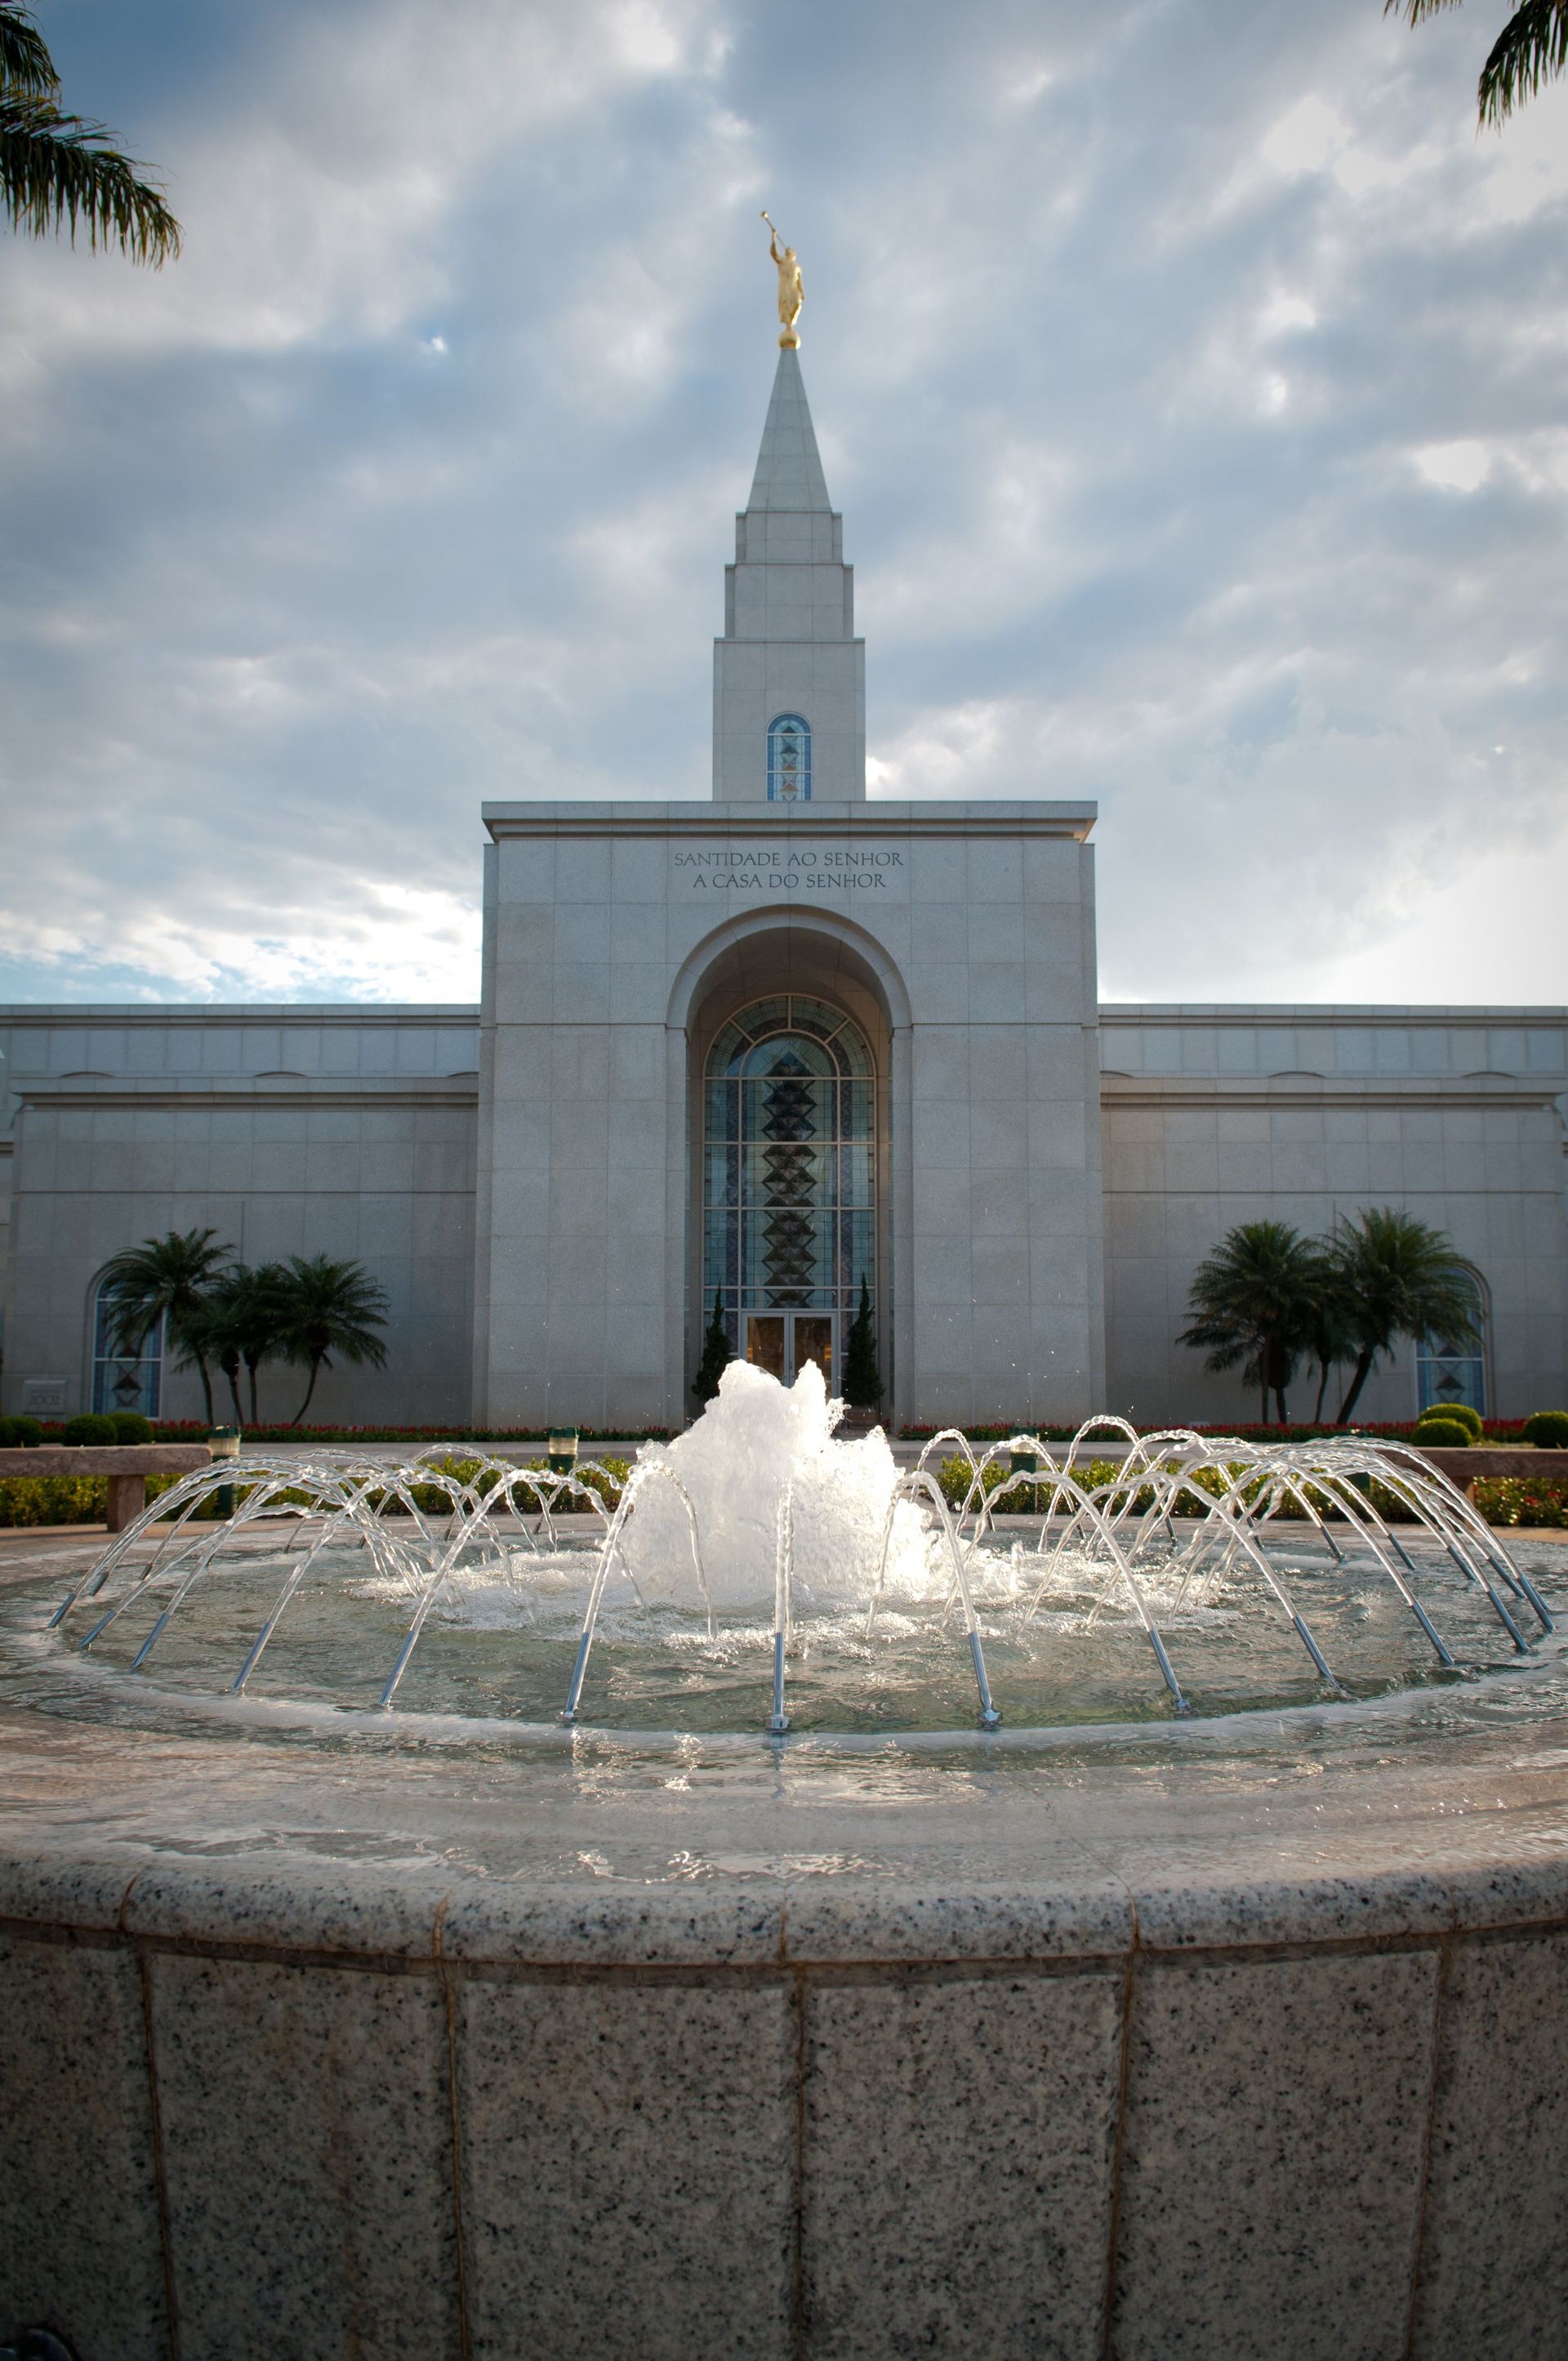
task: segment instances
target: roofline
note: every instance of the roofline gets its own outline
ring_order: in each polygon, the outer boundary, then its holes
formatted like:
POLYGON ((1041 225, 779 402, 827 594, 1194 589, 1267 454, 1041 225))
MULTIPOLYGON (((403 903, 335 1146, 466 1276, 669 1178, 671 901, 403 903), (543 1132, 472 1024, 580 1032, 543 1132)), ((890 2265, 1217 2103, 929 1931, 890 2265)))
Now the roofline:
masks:
POLYGON ((0 1025, 38 1026, 203 1024, 222 1027, 295 1023, 379 1027, 393 1025, 447 1029, 480 1024, 480 1004, 311 1003, 305 1002, 255 1004, 205 1003, 22 1003, 0 1004, 0 1025))
POLYGON ((1568 1007, 1553 1005, 1422 1004, 1169 1004, 1100 1003, 1101 1026, 1191 1027, 1243 1025, 1344 1026, 1439 1026, 1472 1028, 1477 1026, 1521 1023, 1557 1026, 1568 1023, 1568 1007))

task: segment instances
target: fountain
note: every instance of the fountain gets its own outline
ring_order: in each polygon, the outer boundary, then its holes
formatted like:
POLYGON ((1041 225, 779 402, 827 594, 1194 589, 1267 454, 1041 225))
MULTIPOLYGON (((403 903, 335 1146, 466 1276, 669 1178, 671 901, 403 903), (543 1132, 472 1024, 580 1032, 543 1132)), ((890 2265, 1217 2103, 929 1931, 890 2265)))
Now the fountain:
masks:
POLYGON ((1124 2356, 1537 2356, 1563 2346, 1568 2147, 1557 2051, 1568 1986, 1568 1653, 1552 1627, 1563 1546, 1498 1536, 1417 1453, 1355 1438, 1284 1447, 1096 1422, 1062 1445, 1025 1433, 982 1447, 948 1430, 903 1465, 880 1433, 844 1442, 814 1368, 788 1390, 743 1365, 675 1443, 553 1474, 453 1444, 392 1467, 367 1454, 258 1454, 180 1480, 118 1536, 0 1543, 1 2114, 0 2344, 103 2361, 280 2351, 720 2355, 856 2361, 921 2350, 1124 2356))
MULTIPOLYGON (((1226 1704, 1321 1698, 1422 1685, 1409 1637, 1441 1674, 1486 1668, 1500 1644, 1521 1657, 1554 1623, 1539 1590, 1453 1486, 1411 1449, 1358 1439, 1284 1446, 1173 1431, 1140 1437, 1124 1420, 1089 1421, 1063 1450, 1025 1433, 979 1452, 958 1429, 942 1432, 902 1471, 881 1431, 844 1443, 815 1364, 787 1390, 767 1372, 735 1362, 701 1421, 672 1444, 645 1446, 625 1473, 591 1462, 569 1474, 438 1448, 396 1468, 352 1455, 250 1456, 187 1476, 115 1540, 49 1620, 79 1653, 141 1675, 179 1620, 191 1637, 176 1681, 252 1692, 289 1609, 313 1617, 311 1696, 395 1707, 422 1637, 466 1631, 485 1644, 448 1662, 426 1692, 437 1708, 544 1721, 548 1682, 570 1628, 573 1653, 557 1719, 568 1729, 581 1717, 592 1649, 607 1627, 653 1699, 674 1702, 652 1669, 674 1667, 698 1728, 713 1730, 740 1708, 736 1668, 766 1650, 768 1693, 750 1725, 786 1735, 791 1664, 811 1671, 811 1729, 945 1725, 953 1646, 968 1656, 975 1726, 1000 1729, 986 1642, 1004 1651, 1025 1724, 1152 1710, 1125 1637, 1141 1635, 1174 1716, 1193 1710, 1172 1660, 1173 1629, 1190 1640, 1201 1683, 1226 1704), (221 1665, 236 1616, 269 1581, 275 1587, 236 1665, 221 1665), (1256 1625, 1267 1618, 1304 1653, 1308 1686, 1293 1684, 1256 1625), (1081 1674, 1086 1653, 1113 1665, 1115 1694, 1089 1698, 1081 1674), (1300 1602, 1310 1592, 1343 1642, 1334 1667, 1300 1602), (401 1618, 395 1655, 373 1671, 389 1610, 401 1618), (1122 1450, 1114 1464, 1094 1461, 1092 1436, 1113 1432, 1122 1450), (202 1513, 233 1487, 239 1505, 219 1522, 202 1513)), ((623 1677, 619 1697, 598 1701, 595 1721, 647 1728, 648 1715, 623 1677)))

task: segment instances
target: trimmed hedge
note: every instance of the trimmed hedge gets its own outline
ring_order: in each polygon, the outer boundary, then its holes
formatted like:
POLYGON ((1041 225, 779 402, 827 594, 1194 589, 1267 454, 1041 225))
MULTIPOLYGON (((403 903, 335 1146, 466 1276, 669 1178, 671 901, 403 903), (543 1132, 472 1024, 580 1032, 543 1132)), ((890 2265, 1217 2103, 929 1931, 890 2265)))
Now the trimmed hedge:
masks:
MULTIPOLYGON (((103 1523, 106 1516, 107 1478, 88 1476, 0 1478, 0 1529, 103 1523)), ((1483 1478, 1473 1487, 1474 1504, 1488 1524, 1568 1529, 1568 1482, 1552 1479, 1483 1478)), ((1014 1479, 1000 1468, 992 1494, 998 1513, 1045 1514, 1053 1488, 1050 1481, 1024 1477, 1014 1479)), ((954 1455, 936 1471, 945 1498, 954 1509, 961 1504, 971 1479, 968 1463, 954 1455)), ((1197 1471, 1189 1491, 1177 1501, 1177 1514, 1201 1514, 1207 1503, 1194 1495, 1216 1496, 1223 1486, 1218 1470, 1197 1471)), ((1373 1504, 1387 1522, 1410 1522, 1411 1512, 1402 1499, 1378 1482, 1366 1487, 1373 1504)), ((618 1507, 630 1464, 622 1458, 602 1462, 609 1483, 600 1488, 607 1508, 618 1507)), ((1117 1462, 1103 1460, 1079 1464, 1078 1476, 1089 1489, 1114 1482, 1121 1470, 1117 1462)), ((444 1497, 436 1486, 419 1486, 412 1496, 426 1513, 440 1513, 444 1497)), ((445 1471, 469 1479, 482 1463, 453 1456, 440 1464, 445 1471)), ((171 1474, 147 1478, 148 1499, 155 1499, 182 1479, 171 1474)), ((514 1494, 520 1509, 530 1513, 539 1506, 539 1493, 520 1484, 514 1494)), ((1326 1497, 1315 1491, 1310 1496, 1320 1513, 1338 1514, 1326 1497)), ((1146 1509, 1153 1497, 1148 1487, 1140 1486, 1134 1510, 1146 1509)), ((1298 1518, 1304 1512, 1293 1506, 1280 1512, 1282 1519, 1298 1518)), ((543 1473, 548 1464, 540 1459, 523 1472, 543 1473)), ((209 1499, 201 1514, 216 1517, 215 1503, 209 1499)), ((304 1505, 307 1494, 283 1495, 304 1505)), ((1117 1504, 1125 1493, 1110 1497, 1117 1504)))
POLYGON ((1413 1440, 1418 1446, 1431 1448, 1473 1448, 1478 1440, 1470 1428, 1456 1419, 1434 1415, 1426 1418, 1417 1426, 1413 1440))
MULTIPOLYGON (((611 1512, 619 1504, 630 1465, 626 1459, 611 1457, 597 1463, 603 1476, 583 1478, 611 1512)), ((418 1508, 428 1513, 440 1513, 446 1508, 446 1495, 439 1486, 421 1484, 411 1488, 411 1496, 418 1508)), ((450 1455, 431 1465, 466 1483, 471 1481, 483 1466, 482 1460, 450 1455)), ((545 1492, 521 1481, 512 1487, 512 1499, 522 1513, 534 1513, 544 1504, 545 1492)), ((556 1513, 574 1513, 587 1509, 580 1494, 567 1493, 556 1498, 556 1513)), ((406 1514, 400 1501, 391 1501, 387 1492, 367 1495, 371 1503, 389 1515, 406 1514)), ((547 1459, 538 1459, 519 1469, 519 1476, 550 1473, 547 1459)))
POLYGON ((66 1422, 63 1431, 63 1442, 70 1446, 113 1446, 122 1439, 116 1434, 114 1419, 106 1414, 81 1413, 66 1422))
POLYGON ((1431 1403, 1422 1412, 1415 1429, 1418 1436, 1430 1425, 1440 1422, 1456 1424, 1464 1428, 1470 1441, 1480 1443, 1486 1431, 1481 1415, 1469 1404, 1457 1401, 1451 1403, 1431 1403))
MULTIPOLYGON (((361 1426, 265 1424, 242 1427, 242 1447, 280 1443, 302 1445, 321 1444, 350 1447, 362 1444, 407 1444, 413 1446, 444 1443, 492 1444, 545 1444, 553 1429, 479 1429, 459 1420, 439 1424, 361 1426)), ((579 1439, 585 1450, 600 1442, 668 1442, 674 1431, 663 1428, 616 1427, 598 1430, 578 1428, 579 1439)), ((156 1421, 152 1439, 172 1443, 206 1441, 212 1430, 202 1421, 156 1421)), ((62 1440, 58 1422, 41 1439, 56 1442, 62 1440)))
POLYGON ((0 1477, 0 1528, 104 1523, 107 1512, 107 1478, 88 1477, 0 1477))
MULTIPOLYGON (((1048 1478, 1010 1477, 1006 1470, 996 1467, 987 1494, 995 1513, 1045 1515, 1056 1488, 1048 1478)), ((1226 1473, 1212 1467, 1197 1469, 1173 1503, 1172 1513, 1184 1517, 1206 1515, 1210 1502, 1228 1489, 1228 1479, 1244 1472, 1245 1463, 1233 1463, 1226 1473)), ((1385 1524, 1415 1522, 1415 1512, 1402 1494, 1376 1478, 1351 1477, 1385 1524)), ((969 1462, 956 1455, 942 1462, 937 1473, 945 1499, 954 1510, 960 1506, 973 1479, 969 1462)), ((1126 1505, 1130 1491, 1132 1512, 1140 1515, 1154 1504, 1154 1488, 1146 1482, 1112 1490, 1100 1505, 1113 1515, 1126 1505)), ((1122 1470, 1119 1461, 1078 1461, 1074 1473, 1084 1490, 1115 1485, 1122 1470)), ((1337 1499, 1315 1486, 1306 1488, 1307 1501, 1321 1517, 1336 1520, 1346 1513, 1337 1499)), ((1308 1511, 1299 1499, 1290 1499, 1274 1512, 1278 1521, 1308 1521, 1308 1511)), ((1262 1474, 1243 1488, 1242 1499, 1251 1500, 1274 1479, 1262 1474)), ((1064 1504, 1058 1502, 1058 1514, 1068 1513, 1064 1504)))
MULTIPOLYGON (((107 1477, 63 1476, 0 1479, 0 1528, 104 1523, 107 1512, 107 1477)), ((611 1511, 618 1506, 631 1463, 621 1457, 602 1460, 603 1479, 587 1479, 611 1511)), ((418 1485, 411 1490, 415 1504, 428 1514, 441 1514, 447 1498, 437 1485, 418 1485)), ((451 1455, 434 1465, 467 1482, 477 1474, 483 1462, 451 1455)), ((521 1512, 532 1513, 541 1506, 541 1491, 520 1483, 512 1493, 521 1512)), ((147 1498, 152 1501, 183 1478, 171 1474, 148 1477, 147 1498)), ((400 1502, 390 1503, 387 1492, 367 1494, 370 1504, 392 1517, 407 1514, 400 1502)), ((209 1495, 195 1513, 200 1519, 217 1519, 216 1497, 209 1495)), ((276 1497, 302 1507, 312 1497, 303 1490, 289 1490, 276 1497)), ((583 1507, 579 1497, 567 1495, 557 1503, 562 1514, 583 1507)), ((548 1462, 540 1458, 521 1473, 547 1473, 548 1462)), ((235 1486, 236 1504, 247 1497, 251 1487, 235 1486)))
POLYGON ((1538 1411, 1526 1421, 1524 1426, 1524 1441, 1538 1448, 1568 1448, 1568 1411, 1538 1411))
MULTIPOLYGON (((1153 1423, 1132 1422, 1139 1436, 1181 1428, 1205 1439, 1234 1439, 1273 1444, 1322 1440, 1411 1441, 1419 1421, 1357 1422, 1345 1428, 1328 1423, 1265 1424, 1245 1422, 1223 1424, 1174 1419, 1153 1423)), ((1069 1442, 1077 1432, 1076 1427, 1031 1423, 1022 1418, 1009 1425, 981 1424, 963 1427, 969 1441, 977 1444, 1003 1442, 1019 1433, 1034 1434, 1046 1444, 1069 1442)), ((1486 1439, 1504 1444, 1523 1439, 1527 1422, 1520 1420, 1487 1420, 1480 1430, 1486 1439)), ((905 1442, 929 1442, 941 1429, 929 1425, 906 1425, 896 1431, 905 1442)), ((1097 1439, 1125 1440, 1118 1434, 1097 1439)))

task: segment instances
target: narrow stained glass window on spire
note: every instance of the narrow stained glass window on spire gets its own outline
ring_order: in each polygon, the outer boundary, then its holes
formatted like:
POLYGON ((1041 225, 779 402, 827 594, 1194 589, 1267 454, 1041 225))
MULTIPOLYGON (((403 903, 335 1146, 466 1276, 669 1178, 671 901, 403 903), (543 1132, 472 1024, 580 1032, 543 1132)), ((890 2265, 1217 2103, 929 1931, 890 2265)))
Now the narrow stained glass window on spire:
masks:
POLYGON ((811 752, 809 725, 801 716, 785 713, 773 719, 767 733, 767 796, 772 801, 809 801, 811 794, 811 752))

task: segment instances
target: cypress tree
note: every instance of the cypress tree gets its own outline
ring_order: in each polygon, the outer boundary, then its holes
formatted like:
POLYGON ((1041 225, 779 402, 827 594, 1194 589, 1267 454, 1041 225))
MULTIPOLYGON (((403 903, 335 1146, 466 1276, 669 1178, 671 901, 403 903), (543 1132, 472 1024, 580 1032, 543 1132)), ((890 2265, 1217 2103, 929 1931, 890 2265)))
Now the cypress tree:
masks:
POLYGON ((705 1333, 702 1357, 692 1389, 694 1394, 704 1405, 718 1394, 720 1376, 733 1356, 723 1315, 721 1290, 716 1289, 712 1318, 705 1333))
POLYGON ((873 1411, 882 1399, 883 1389, 878 1361, 871 1301, 866 1276, 862 1273, 860 1305, 847 1341, 841 1389, 844 1400, 850 1409, 873 1411))

